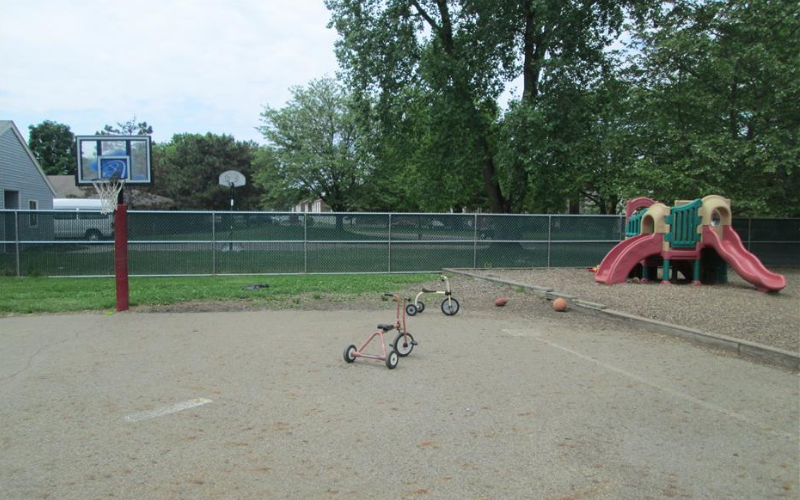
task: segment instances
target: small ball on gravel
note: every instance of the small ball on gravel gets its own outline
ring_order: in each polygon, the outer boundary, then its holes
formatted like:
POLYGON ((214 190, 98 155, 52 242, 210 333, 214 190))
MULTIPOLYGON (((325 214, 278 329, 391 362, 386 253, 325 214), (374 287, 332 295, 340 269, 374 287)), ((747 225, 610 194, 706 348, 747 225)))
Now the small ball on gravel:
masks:
POLYGON ((502 297, 495 299, 495 306, 500 307, 502 307, 506 305, 509 299, 502 297))
POLYGON ((553 301, 553 307, 556 311, 561 312, 563 312, 567 310, 567 301, 563 298, 558 298, 553 301))

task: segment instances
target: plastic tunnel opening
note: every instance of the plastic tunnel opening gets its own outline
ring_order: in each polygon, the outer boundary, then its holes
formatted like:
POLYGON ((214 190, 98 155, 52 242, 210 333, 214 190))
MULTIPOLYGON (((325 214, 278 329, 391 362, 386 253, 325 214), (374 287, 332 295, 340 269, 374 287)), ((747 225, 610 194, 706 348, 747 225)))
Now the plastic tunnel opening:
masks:
POLYGON ((654 233, 655 229, 655 223, 654 219, 652 215, 647 214, 643 218, 641 224, 641 234, 650 234, 654 233))

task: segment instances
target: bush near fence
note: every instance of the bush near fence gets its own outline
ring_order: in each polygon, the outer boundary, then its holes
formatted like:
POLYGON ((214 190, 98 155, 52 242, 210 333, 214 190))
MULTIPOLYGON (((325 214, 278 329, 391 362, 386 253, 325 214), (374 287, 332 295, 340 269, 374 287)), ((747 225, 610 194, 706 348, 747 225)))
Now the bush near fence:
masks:
MULTIPOLYGON (((129 216, 129 271, 132 276, 229 274, 435 272, 444 267, 493 268, 524 267, 589 267, 597 265, 609 250, 622 239, 623 216, 559 215, 322 213, 228 212, 182 212, 130 211, 129 216)), ((112 276, 114 272, 113 240, 87 241, 80 239, 57 239, 52 228, 56 211, 16 211, 0 210, 0 274, 15 276, 112 276)), ((800 266, 800 219, 738 219, 732 222, 748 248, 768 266, 800 266)))

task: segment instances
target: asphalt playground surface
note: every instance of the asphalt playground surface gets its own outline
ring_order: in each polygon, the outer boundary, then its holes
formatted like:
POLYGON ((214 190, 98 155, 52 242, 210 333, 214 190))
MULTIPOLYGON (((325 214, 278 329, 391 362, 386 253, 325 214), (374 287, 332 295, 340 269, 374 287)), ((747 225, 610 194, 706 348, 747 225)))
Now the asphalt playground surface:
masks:
POLYGON ((394 311, 270 311, 178 313, 71 314, 0 318, 0 499, 145 499, 384 498, 657 499, 661 498, 734 499, 799 498, 800 385, 797 373, 601 320, 576 319, 577 312, 556 315, 490 314, 467 310, 448 318, 433 307, 408 321, 410 330, 421 344, 392 371, 376 360, 345 364, 341 353, 348 344, 364 342, 377 323, 391 321, 394 311))

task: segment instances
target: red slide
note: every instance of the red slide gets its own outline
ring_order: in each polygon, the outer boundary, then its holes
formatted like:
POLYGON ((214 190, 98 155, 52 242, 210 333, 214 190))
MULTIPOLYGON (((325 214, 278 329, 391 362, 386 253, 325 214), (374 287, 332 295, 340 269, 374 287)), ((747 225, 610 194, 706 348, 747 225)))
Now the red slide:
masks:
POLYGON ((778 292, 786 286, 785 277, 767 270, 758 258, 747 250, 743 245, 738 233, 729 226, 723 226, 723 239, 709 226, 705 226, 703 230, 703 241, 705 245, 713 248, 741 277, 755 286, 761 292, 778 292))
POLYGON ((596 282, 600 282, 609 285, 625 282, 632 269, 642 260, 653 255, 662 253, 663 235, 658 233, 640 235, 624 240, 613 248, 606 256, 601 263, 595 277, 596 282))

